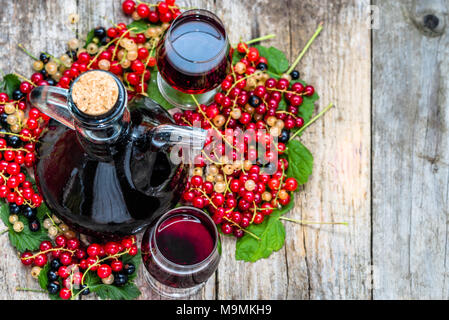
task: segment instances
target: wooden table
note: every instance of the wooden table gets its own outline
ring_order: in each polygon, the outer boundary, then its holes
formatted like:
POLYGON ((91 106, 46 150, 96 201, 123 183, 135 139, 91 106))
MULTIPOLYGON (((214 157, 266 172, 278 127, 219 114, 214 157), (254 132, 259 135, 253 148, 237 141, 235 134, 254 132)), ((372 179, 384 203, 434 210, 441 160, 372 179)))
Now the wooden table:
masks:
MULTIPOLYGON (((217 13, 227 26, 233 43, 276 32, 277 38, 266 43, 284 50, 291 60, 295 58, 320 22, 324 21, 324 30, 299 65, 302 78, 314 85, 320 94, 319 109, 332 102, 337 106, 309 129, 301 139, 312 151, 315 157, 314 173, 311 180, 295 198, 295 208, 288 216, 298 219, 349 222, 349 226, 303 226, 286 222, 286 246, 268 259, 253 264, 234 261, 234 239, 223 240, 223 255, 219 270, 196 299, 448 299, 449 290, 447 266, 448 220, 449 134, 448 130, 449 108, 449 40, 446 29, 449 0, 403 1, 374 0, 371 8, 368 0, 248 0, 178 1, 181 6, 206 8, 217 13), (373 30, 368 26, 374 16, 373 30)), ((0 0, 0 68, 6 73, 15 71, 28 76, 31 72, 29 59, 17 46, 20 42, 36 54, 43 49, 58 55, 65 50, 65 43, 77 33, 84 34, 93 27, 128 20, 121 14, 121 0, 28 0, 0 0), (78 13, 82 18, 74 31, 66 23, 69 13, 78 13)), ((0 236, 0 299, 44 299, 44 294, 15 291, 16 286, 38 288, 37 284, 22 266, 8 242, 7 234, 0 236)), ((140 299, 161 299, 146 286, 141 269, 139 284, 143 293, 140 299)))

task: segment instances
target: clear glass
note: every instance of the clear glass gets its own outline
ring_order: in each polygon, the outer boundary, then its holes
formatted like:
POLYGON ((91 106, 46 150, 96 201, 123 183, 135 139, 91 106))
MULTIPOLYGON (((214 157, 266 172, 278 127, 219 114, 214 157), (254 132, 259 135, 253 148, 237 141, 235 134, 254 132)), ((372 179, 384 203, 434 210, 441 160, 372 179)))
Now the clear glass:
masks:
POLYGON ((229 72, 231 67, 230 46, 224 25, 216 15, 209 11, 200 9, 193 9, 185 12, 175 19, 158 45, 157 50, 157 63, 159 71, 157 81, 160 92, 167 101, 177 107, 184 109, 194 109, 196 104, 191 95, 201 104, 207 104, 212 101, 215 93, 219 90, 219 86, 229 72))
MULTIPOLYGON (((208 214, 194 207, 179 207, 169 211, 163 215, 147 229, 143 237, 141 249, 143 262, 148 272, 145 273, 146 278, 152 288, 162 296, 175 299, 188 297, 198 292, 217 269, 220 260, 219 235, 216 226, 208 214), (163 238, 162 233, 166 228, 171 227, 178 222, 185 222, 181 219, 193 219, 201 224, 200 229, 180 227, 180 233, 175 235, 178 239, 170 238, 163 238), (188 243, 182 246, 176 247, 181 238, 188 243), (190 248, 194 255, 185 254, 190 248), (204 229, 208 231, 208 236, 201 237, 205 234, 204 229), (196 239, 194 243, 188 241, 196 239), (209 243, 213 239, 213 246, 209 243), (195 262, 189 264, 187 260, 195 262), (192 260, 193 257, 200 260, 192 260), (171 247, 168 251, 166 246, 171 247)), ((165 232, 174 232, 172 229, 165 232)))

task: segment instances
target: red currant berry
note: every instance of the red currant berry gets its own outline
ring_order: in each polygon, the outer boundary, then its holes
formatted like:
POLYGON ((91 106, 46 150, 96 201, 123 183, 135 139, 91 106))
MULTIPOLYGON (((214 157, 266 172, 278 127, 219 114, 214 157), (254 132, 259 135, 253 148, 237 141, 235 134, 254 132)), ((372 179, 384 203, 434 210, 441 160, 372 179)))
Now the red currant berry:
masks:
POLYGON ((71 239, 67 240, 67 248, 70 250, 74 250, 78 249, 80 245, 80 241, 78 239, 74 238, 75 239, 71 239))
POLYGON ((144 19, 145 18, 147 18, 150 12, 149 6, 143 3, 137 6, 137 10, 136 10, 139 16, 144 19))
POLYGON ((313 86, 306 86, 304 92, 306 96, 312 96, 315 92, 315 90, 313 86))
POLYGON ((135 245, 133 245, 129 250, 128 254, 131 256, 133 256, 137 255, 138 251, 138 247, 135 245))
POLYGON ((90 257, 95 257, 100 256, 101 249, 102 249, 100 245, 95 243, 90 245, 89 246, 87 249, 87 253, 89 256, 90 257))
POLYGON ((58 247, 64 248, 67 244, 67 238, 65 236, 61 235, 60 235, 55 238, 55 242, 58 247))
POLYGON ((34 258, 30 258, 34 255, 31 252, 27 251, 21 254, 21 261, 23 265, 29 265, 33 264, 34 260, 34 258))
POLYGON ((258 60, 259 58, 259 50, 258 52, 257 48, 251 47, 253 48, 249 48, 249 51, 247 55, 249 61, 254 62, 258 60))
POLYGON ((118 243, 114 242, 108 242, 104 247, 106 254, 113 256, 119 252, 119 247, 118 243))
POLYGON ((106 264, 103 264, 99 266, 97 270, 97 275, 102 279, 106 278, 110 276, 112 272, 112 270, 110 266, 106 264))
POLYGON ((65 287, 66 288, 62 288, 59 293, 60 298, 64 300, 67 300, 71 298, 72 294, 70 289, 65 287))
POLYGON ((130 15, 135 11, 135 7, 136 5, 134 1, 130 0, 125 0, 122 5, 122 9, 125 14, 130 15))
POLYGON ((68 252, 61 252, 61 253, 59 257, 60 260, 63 265, 70 265, 72 262, 72 254, 68 252))
POLYGON ((116 260, 111 262, 111 267, 112 271, 116 272, 120 272, 123 268, 123 264, 122 261, 118 260, 116 260))
POLYGON ((47 255, 45 254, 40 254, 36 256, 34 260, 34 265, 40 267, 42 267, 46 265, 48 261, 47 255))
POLYGON ((51 242, 49 241, 42 241, 40 245, 40 251, 43 252, 44 252, 48 250, 52 249, 52 247, 53 247, 51 242))

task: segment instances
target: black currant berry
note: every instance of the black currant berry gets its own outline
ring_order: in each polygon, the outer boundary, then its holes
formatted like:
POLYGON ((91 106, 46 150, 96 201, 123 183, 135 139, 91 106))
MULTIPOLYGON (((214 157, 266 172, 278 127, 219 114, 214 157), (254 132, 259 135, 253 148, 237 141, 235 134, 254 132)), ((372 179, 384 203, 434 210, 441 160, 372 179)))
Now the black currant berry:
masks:
POLYGON ((46 53, 42 52, 39 57, 39 58, 45 65, 50 59, 50 58, 46 53))
POLYGON ((117 273, 114 277, 114 284, 117 286, 121 286, 125 285, 128 280, 128 276, 126 274, 122 273, 117 273))
POLYGON ((278 137, 278 141, 285 144, 286 143, 287 143, 290 137, 290 134, 288 130, 284 129, 281 131, 281 135, 278 137))
POLYGON ((135 272, 136 268, 133 263, 129 263, 124 265, 124 271, 127 275, 131 275, 135 272))
POLYGON ((22 210, 22 213, 26 218, 30 220, 34 220, 36 218, 37 214, 37 210, 36 208, 32 208, 29 206, 23 206, 21 212, 22 210))
POLYGON ((59 259, 55 259, 50 262, 50 266, 51 270, 56 271, 60 270, 59 269, 62 265, 62 264, 59 259))
POLYGON ((29 222, 29 227, 30 231, 35 232, 39 231, 40 229, 40 223, 38 219, 36 219, 29 222))
POLYGON ((300 75, 300 73, 296 70, 295 70, 291 72, 290 75, 292 79, 292 80, 296 80, 299 79, 300 75))
POLYGON ((260 98, 256 96, 251 96, 248 101, 249 105, 255 108, 259 106, 261 102, 260 98))
POLYGON ((72 50, 67 51, 66 53, 71 59, 75 59, 77 56, 77 55, 76 51, 72 50))
POLYGON ((48 72, 44 69, 40 71, 40 72, 44 78, 45 79, 47 79, 49 77, 48 72))
POLYGON ((60 287, 58 282, 54 281, 55 282, 50 282, 47 287, 48 292, 51 294, 57 294, 59 291, 60 287))
POLYGON ((106 37, 101 38, 100 43, 100 44, 104 46, 104 45, 108 44, 111 40, 110 38, 106 36, 106 37))
POLYGON ((4 113, 3 112, 0 116, 0 123, 3 128, 8 128, 9 126, 8 121, 7 123, 8 114, 4 113))
POLYGON ((88 287, 86 286, 88 285, 82 285, 80 286, 81 294, 81 295, 85 295, 85 296, 90 294, 90 291, 88 287))
POLYGON ((10 215, 11 214, 15 214, 15 215, 19 214, 21 210, 20 206, 16 205, 18 204, 13 203, 9 204, 10 215))
POLYGON ((10 135, 9 134, 6 138, 6 139, 8 146, 12 147, 13 148, 19 148, 22 144, 22 142, 19 137, 10 135))
POLYGON ((23 98, 24 96, 25 98, 25 94, 23 93, 18 89, 14 91, 12 95, 13 100, 19 100, 23 98))
POLYGON ((47 80, 48 84, 48 85, 53 86, 57 85, 56 84, 56 81, 53 79, 51 78, 47 80))
POLYGON ((47 274, 47 277, 50 282, 51 282, 55 281, 59 279, 59 275, 58 275, 57 271, 51 270, 49 270, 47 274))
POLYGON ((99 38, 100 39, 104 37, 105 37, 106 33, 106 31, 104 27, 96 27, 94 30, 94 36, 99 38))
POLYGON ((268 68, 267 64, 263 63, 259 63, 256 67, 256 69, 263 71, 267 70, 268 68))

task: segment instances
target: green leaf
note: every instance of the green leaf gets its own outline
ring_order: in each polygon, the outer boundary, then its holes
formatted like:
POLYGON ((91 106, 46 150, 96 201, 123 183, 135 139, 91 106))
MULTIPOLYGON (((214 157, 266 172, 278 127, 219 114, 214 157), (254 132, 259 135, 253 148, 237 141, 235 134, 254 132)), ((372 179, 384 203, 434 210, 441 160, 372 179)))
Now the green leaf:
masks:
POLYGON ((293 207, 294 203, 292 200, 288 205, 280 209, 274 211, 268 216, 264 220, 260 225, 252 224, 247 230, 257 235, 260 239, 259 241, 249 234, 246 234, 236 242, 235 260, 242 260, 248 262, 254 262, 260 259, 266 258, 270 256, 272 252, 280 250, 283 247, 285 239, 285 229, 279 218, 281 216, 287 212, 293 207))
POLYGON ((144 20, 136 20, 138 21, 133 21, 131 24, 127 25, 127 29, 130 30, 128 29, 134 28, 132 31, 132 32, 137 34, 144 33, 147 29, 151 27, 152 25, 148 23, 144 20))
POLYGON ((47 290, 48 283, 48 279, 47 274, 50 269, 50 262, 48 262, 41 270, 39 275, 38 280, 40 286, 43 290, 47 290))
POLYGON ((89 31, 87 35, 86 40, 84 47, 84 48, 88 48, 87 47, 93 40, 95 36, 94 33, 95 29, 93 29, 89 31))
POLYGON ((114 285, 107 285, 102 283, 92 284, 88 284, 90 291, 96 293, 101 299, 106 300, 108 299, 113 300, 131 300, 135 299, 141 295, 140 291, 134 283, 128 282, 123 286, 119 287, 114 285))
POLYGON ((287 151, 289 166, 287 172, 287 177, 292 177, 296 179, 299 185, 305 184, 308 180, 313 170, 313 156, 309 150, 298 140, 291 140, 287 146, 287 151))
POLYGON ((138 266, 140 265, 141 257, 140 252, 135 256, 126 255, 122 256, 122 260, 123 264, 129 263, 133 263, 136 267, 136 272, 131 276, 129 276, 128 281, 125 285, 120 287, 113 285, 109 285, 103 284, 101 280, 96 273, 91 271, 86 274, 84 282, 89 288, 90 291, 96 293, 101 299, 120 300, 130 300, 135 299, 141 295, 141 292, 133 282, 133 279, 137 276, 138 266))
POLYGON ((38 207, 37 212, 37 217, 39 220, 43 220, 47 218, 49 216, 51 217, 52 215, 50 209, 46 206, 45 202, 41 202, 43 203, 38 207))
POLYGON ((286 110, 287 106, 287 104, 285 100, 286 99, 282 99, 279 103, 277 110, 280 111, 286 110))
MULTIPOLYGON (((48 262, 42 269, 40 272, 38 279, 39 284, 42 289, 46 291, 49 289, 47 289, 48 283, 48 279, 47 274, 50 269, 50 262, 48 262)), ((59 295, 60 294, 48 294, 49 297, 53 300, 62 300, 59 295)))
POLYGON ((157 82, 157 76, 158 72, 155 67, 155 69, 151 72, 151 79, 148 86, 148 90, 147 93, 149 97, 159 104, 165 109, 168 110, 173 108, 175 107, 168 102, 167 102, 161 94, 158 87, 157 82))
POLYGON ((21 82, 19 78, 16 75, 12 74, 8 74, 3 77, 3 79, 0 83, 0 92, 2 92, 7 93, 10 98, 12 98, 13 92, 18 89, 19 89, 21 82))
POLYGON ((28 224, 28 220, 23 216, 19 214, 19 220, 24 223, 24 228, 22 232, 18 233, 14 231, 11 223, 9 223, 9 207, 5 202, 0 209, 0 215, 1 219, 8 228, 9 238, 11 245, 15 247, 19 252, 23 252, 28 250, 33 251, 38 250, 41 242, 46 240, 50 240, 48 236, 47 232, 42 226, 39 231, 35 232, 30 231, 28 224))
POLYGON ((136 268, 136 270, 132 275, 128 276, 128 280, 130 281, 134 280, 137 276, 140 265, 142 261, 141 253, 139 249, 138 255, 137 253, 135 256, 132 256, 128 254, 122 256, 122 260, 123 264, 124 265, 128 263, 132 263, 136 268))
POLYGON ((234 65, 239 62, 240 62, 240 61, 244 56, 245 55, 241 53, 236 49, 235 48, 233 53, 232 60, 232 64, 234 65))
POLYGON ((289 66, 289 62, 284 53, 280 50, 274 47, 269 47, 269 48, 259 45, 254 46, 258 49, 260 55, 266 58, 268 62, 268 70, 278 75, 281 75, 288 70, 289 66))

